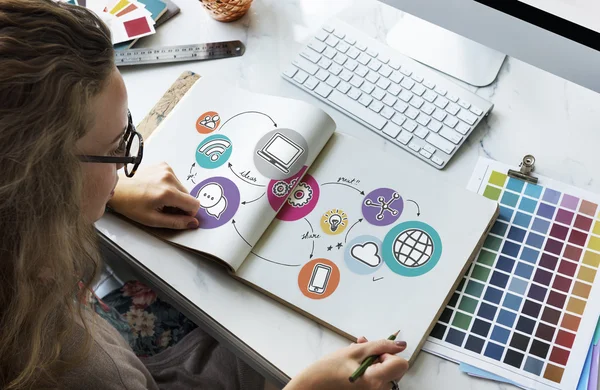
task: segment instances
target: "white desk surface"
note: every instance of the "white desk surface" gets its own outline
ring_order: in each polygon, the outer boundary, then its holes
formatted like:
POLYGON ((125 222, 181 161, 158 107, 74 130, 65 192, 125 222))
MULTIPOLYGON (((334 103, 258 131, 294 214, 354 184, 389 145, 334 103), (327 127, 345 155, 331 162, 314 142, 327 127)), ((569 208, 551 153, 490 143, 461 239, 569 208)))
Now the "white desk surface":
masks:
MULTIPOLYGON (((238 22, 225 24, 212 20, 197 0, 175 0, 182 10, 181 14, 161 27, 156 35, 141 41, 138 47, 147 47, 239 39, 247 45, 244 57, 206 62, 193 62, 145 67, 125 68, 121 70, 129 92, 129 105, 135 120, 140 121, 184 70, 191 70, 203 76, 221 78, 252 91, 306 100, 324 109, 335 119, 339 130, 394 152, 407 164, 424 164, 338 112, 283 80, 280 74, 311 35, 331 17, 338 17, 384 42, 386 33, 403 14, 373 0, 255 0, 248 14, 238 22)), ((496 82, 485 88, 468 88, 496 104, 492 114, 470 137, 445 170, 437 173, 465 186, 478 156, 483 155, 508 163, 517 164, 525 154, 533 154, 537 158, 536 172, 599 193, 600 185, 596 169, 600 164, 600 154, 596 151, 600 143, 600 95, 540 70, 510 57, 504 64, 496 82)), ((346 345, 348 341, 234 280, 219 268, 204 263, 191 254, 171 246, 112 216, 106 216, 96 225, 109 238, 177 293, 187 299, 188 310, 196 311, 221 328, 232 343, 254 351, 264 358, 261 366, 281 380, 283 374, 291 377, 324 354, 346 345)), ((402 389, 500 389, 508 386, 472 378, 460 373, 456 364, 422 353, 402 382, 402 389)))

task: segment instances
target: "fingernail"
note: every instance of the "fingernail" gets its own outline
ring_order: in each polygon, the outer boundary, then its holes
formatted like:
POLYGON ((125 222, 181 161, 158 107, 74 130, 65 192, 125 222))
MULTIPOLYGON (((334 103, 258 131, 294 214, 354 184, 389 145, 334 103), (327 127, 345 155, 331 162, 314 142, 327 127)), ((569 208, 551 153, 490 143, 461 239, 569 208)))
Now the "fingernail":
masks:
POLYGON ((192 229, 197 228, 198 226, 198 221, 196 220, 189 222, 187 226, 187 228, 192 229))
POLYGON ((395 344, 400 347, 406 347, 407 345, 406 341, 395 341, 395 344))

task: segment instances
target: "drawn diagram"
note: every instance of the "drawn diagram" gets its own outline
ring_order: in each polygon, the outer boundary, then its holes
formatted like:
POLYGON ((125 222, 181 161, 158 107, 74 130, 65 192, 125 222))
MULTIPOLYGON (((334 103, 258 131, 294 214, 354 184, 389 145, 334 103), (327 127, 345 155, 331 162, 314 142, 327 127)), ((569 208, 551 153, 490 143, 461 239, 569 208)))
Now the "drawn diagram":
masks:
POLYGON ((383 243, 383 258, 385 262, 392 271, 403 276, 419 276, 425 274, 435 267, 441 255, 442 247, 441 240, 437 232, 429 225, 419 221, 409 221, 400 224, 391 229, 386 236, 383 243))
POLYGON ((388 188, 379 188, 373 191, 372 191, 364 198, 362 208, 363 215, 368 222, 377 226, 385 226, 393 223, 399 219, 404 207, 404 203, 398 192, 388 188))
POLYGON ((354 238, 345 248, 344 259, 347 267, 354 273, 364 275, 372 273, 379 269, 383 263, 381 255, 381 248, 382 244, 381 240, 373 236, 367 235, 362 235, 354 238))
POLYGON ((218 128, 221 119, 219 114, 214 111, 209 111, 204 113, 197 119, 196 124, 196 128, 199 133, 204 134, 208 134, 212 132, 218 128))
POLYGON ((348 222, 348 216, 343 210, 339 209, 332 209, 323 214, 320 224, 323 231, 327 234, 332 235, 336 235, 342 233, 346 229, 348 222))
POLYGON ((287 199, 287 201, 277 215, 277 218, 284 221, 294 221, 304 217, 313 211, 318 201, 320 194, 319 186, 315 179, 307 173, 300 182, 294 189, 287 199))
POLYGON ((259 140, 255 148, 254 161, 256 167, 261 174, 272 179, 283 179, 295 174, 304 166, 308 156, 308 146, 304 138, 296 131, 289 129, 277 129, 269 132, 259 140))
POLYGON ((196 215, 199 221, 199 227, 202 229, 210 229, 219 227, 230 221, 236 213, 240 204, 240 193, 238 188, 230 179, 223 177, 214 177, 204 180, 194 187, 190 193, 193 196, 199 199, 201 203, 201 207, 196 215))
POLYGON ((224 164, 229 158, 232 152, 232 143, 228 137, 221 134, 215 134, 204 139, 199 145, 196 151, 196 161, 202 168, 212 169, 216 168, 224 164))
POLYGON ((338 287, 340 280, 340 273, 338 267, 331 261, 327 259, 319 258, 306 263, 302 268, 298 276, 298 285, 302 293, 307 297, 313 299, 322 299, 331 295, 338 287))
POLYGON ((275 211, 279 210, 286 200, 287 200, 288 196, 308 167, 303 166, 300 171, 293 176, 287 179, 277 180, 271 180, 267 187, 267 197, 270 205, 275 211))

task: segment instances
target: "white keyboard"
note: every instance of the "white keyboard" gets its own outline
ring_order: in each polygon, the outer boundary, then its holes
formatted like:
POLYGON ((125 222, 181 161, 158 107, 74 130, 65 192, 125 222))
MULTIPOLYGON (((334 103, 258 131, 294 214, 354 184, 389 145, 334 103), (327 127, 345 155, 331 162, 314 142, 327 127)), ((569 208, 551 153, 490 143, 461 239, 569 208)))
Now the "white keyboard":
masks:
POLYGON ((284 78, 366 126, 371 130, 417 157, 439 169, 444 167, 479 123, 493 109, 493 104, 448 80, 425 66, 405 56, 339 20, 334 20, 320 29, 283 73, 284 78))

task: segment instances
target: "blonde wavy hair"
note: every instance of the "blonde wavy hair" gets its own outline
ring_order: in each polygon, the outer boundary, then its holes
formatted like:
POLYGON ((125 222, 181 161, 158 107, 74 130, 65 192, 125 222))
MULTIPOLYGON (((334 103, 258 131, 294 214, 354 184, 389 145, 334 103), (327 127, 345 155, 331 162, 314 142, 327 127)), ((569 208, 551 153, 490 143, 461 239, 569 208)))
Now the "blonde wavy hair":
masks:
POLYGON ((75 143, 90 127, 91 115, 90 100, 100 92, 114 68, 114 54, 108 29, 96 16, 84 8, 47 0, 0 0, 0 388, 13 389, 52 387, 61 371, 83 358, 90 345, 90 331, 86 325, 86 342, 72 362, 65 360, 61 353, 78 316, 85 325, 81 306, 75 298, 79 293, 78 281, 83 281, 87 288, 92 283, 100 264, 93 226, 83 219, 81 207, 83 182, 81 165, 75 154, 75 143))

